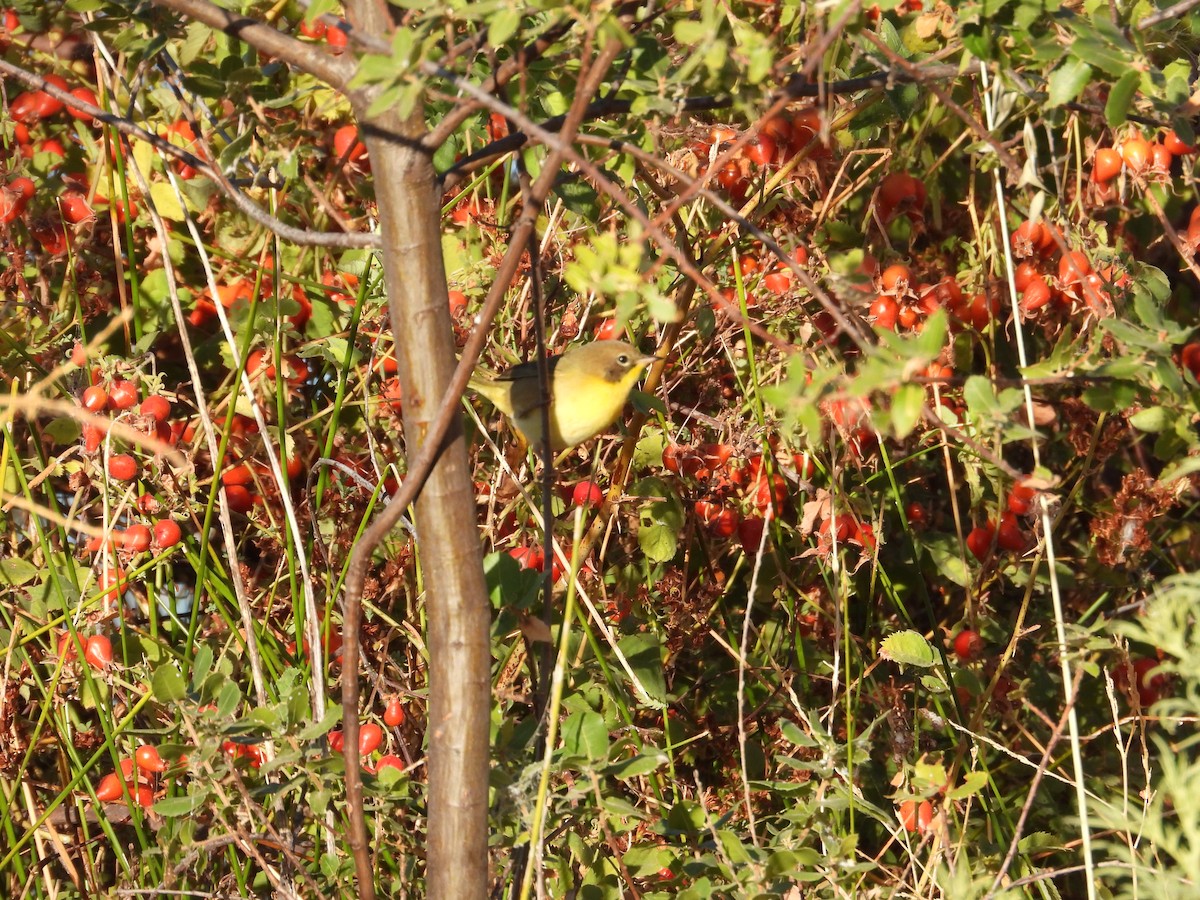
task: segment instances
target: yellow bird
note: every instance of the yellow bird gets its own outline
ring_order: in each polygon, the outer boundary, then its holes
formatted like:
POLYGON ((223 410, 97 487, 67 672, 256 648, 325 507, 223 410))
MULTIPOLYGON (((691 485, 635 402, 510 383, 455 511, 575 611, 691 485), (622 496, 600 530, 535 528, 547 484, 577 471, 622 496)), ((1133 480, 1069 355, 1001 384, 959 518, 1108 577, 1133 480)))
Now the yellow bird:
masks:
MULTIPOLYGON (((547 357, 550 385, 549 423, 552 448, 556 451, 572 447, 590 439, 608 428, 620 414, 634 385, 645 368, 658 358, 643 354, 625 341, 609 340, 571 346, 563 354, 547 357)), ((520 364, 498 376, 490 377, 477 372, 471 376, 470 388, 490 401, 509 418, 521 436, 536 449, 542 438, 541 394, 536 361, 520 364)))

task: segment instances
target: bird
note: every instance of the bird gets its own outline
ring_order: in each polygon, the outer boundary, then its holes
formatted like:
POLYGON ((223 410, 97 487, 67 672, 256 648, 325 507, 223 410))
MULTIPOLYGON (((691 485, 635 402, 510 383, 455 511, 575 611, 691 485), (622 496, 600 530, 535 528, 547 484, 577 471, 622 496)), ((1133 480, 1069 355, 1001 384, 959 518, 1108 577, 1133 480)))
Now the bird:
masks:
MULTIPOLYGON (((643 370, 660 357, 644 354, 624 341, 606 340, 570 346, 564 353, 547 357, 550 386, 549 418, 551 446, 554 451, 565 450, 589 440, 607 429, 618 417, 643 370)), ((543 436, 541 400, 537 361, 518 364, 500 375, 492 376, 478 370, 470 377, 469 388, 486 398, 509 419, 520 436, 531 446, 538 446, 543 436)))

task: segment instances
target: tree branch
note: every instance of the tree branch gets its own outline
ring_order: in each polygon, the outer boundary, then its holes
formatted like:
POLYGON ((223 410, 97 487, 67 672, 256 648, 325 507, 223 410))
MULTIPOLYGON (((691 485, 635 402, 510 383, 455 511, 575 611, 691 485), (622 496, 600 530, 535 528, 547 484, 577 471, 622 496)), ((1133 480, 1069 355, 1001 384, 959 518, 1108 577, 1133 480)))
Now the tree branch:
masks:
MULTIPOLYGON (((824 94, 848 94, 896 83, 923 82, 958 77, 961 73, 953 66, 936 66, 916 73, 887 71, 840 81, 821 84, 811 82, 803 72, 794 74, 780 92, 771 100, 771 104, 824 94)), ((446 189, 450 190, 458 184, 463 174, 475 170, 498 156, 518 150, 530 141, 529 135, 523 131, 513 133, 456 162, 443 176, 446 189)), ((726 109, 733 105, 734 99, 730 94, 689 98, 680 103, 676 114, 726 109)), ((606 98, 590 104, 585 114, 586 121, 631 113, 633 100, 606 98)), ((562 128, 567 116, 559 115, 540 123, 540 129, 557 134, 562 128)), ((440 132, 440 126, 425 139, 430 146, 436 146, 432 137, 440 132)), ((477 100, 472 109, 477 109, 485 105, 477 100)))
POLYGON ((35 90, 42 90, 72 109, 83 112, 129 136, 147 142, 161 152, 185 163, 203 173, 216 183, 235 205, 248 216, 283 239, 298 245, 331 247, 347 249, 380 247, 380 236, 375 233, 315 232, 289 225, 269 214, 248 198, 211 162, 195 155, 163 138, 148 131, 126 118, 109 113, 81 99, 36 75, 0 58, 0 73, 19 81, 35 90))
POLYGON ((206 0, 151 0, 153 5, 173 11, 223 32, 272 57, 280 60, 323 81, 337 91, 349 94, 348 85, 357 68, 356 61, 333 56, 281 32, 272 26, 221 8, 206 0))

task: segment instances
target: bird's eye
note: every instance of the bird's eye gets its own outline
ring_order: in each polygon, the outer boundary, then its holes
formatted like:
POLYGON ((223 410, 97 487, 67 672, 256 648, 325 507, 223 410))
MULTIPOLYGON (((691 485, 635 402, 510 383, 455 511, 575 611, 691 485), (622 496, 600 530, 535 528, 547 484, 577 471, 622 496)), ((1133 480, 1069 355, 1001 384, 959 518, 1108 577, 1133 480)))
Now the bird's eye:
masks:
POLYGON ((622 354, 618 356, 617 360, 620 365, 624 366, 629 364, 630 360, 629 356, 626 354, 622 354))

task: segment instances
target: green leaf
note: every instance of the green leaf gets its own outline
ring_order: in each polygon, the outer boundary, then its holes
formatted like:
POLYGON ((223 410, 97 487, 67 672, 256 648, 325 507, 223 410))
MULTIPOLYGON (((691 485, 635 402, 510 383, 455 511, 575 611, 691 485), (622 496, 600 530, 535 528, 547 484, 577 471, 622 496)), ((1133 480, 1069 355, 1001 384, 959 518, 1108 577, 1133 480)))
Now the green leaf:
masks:
POLYGON ((617 645, 624 656, 641 685, 653 701, 665 702, 667 695, 659 642, 654 634, 631 634, 621 639, 617 645))
POLYGON ((666 764, 667 756, 661 752, 651 754, 638 754, 628 759, 613 763, 605 768, 605 774, 614 776, 625 781, 652 773, 666 764))
POLYGON ((961 784, 946 793, 947 799, 954 800, 964 799, 978 793, 987 785, 989 777, 987 773, 982 771, 972 771, 965 773, 961 784))
POLYGON ((1158 479, 1161 484, 1167 484, 1173 481, 1200 471, 1200 457, 1186 457, 1178 462, 1168 466, 1161 472, 1158 479))
POLYGON ((1074 58, 1066 60, 1050 77, 1048 87, 1048 106, 1060 106, 1075 100, 1091 80, 1092 66, 1080 59, 1074 58))
POLYGON ((164 704, 170 704, 178 701, 187 696, 187 685, 182 675, 175 666, 174 662, 168 661, 158 666, 155 670, 152 677, 152 691, 156 699, 164 704))
POLYGON ((938 657, 930 643, 919 633, 909 630, 892 633, 881 643, 880 658, 891 660, 902 666, 909 665, 922 668, 931 667, 937 663, 938 657))
POLYGON ((568 754, 583 757, 591 761, 601 761, 607 757, 609 744, 609 734, 602 715, 592 710, 586 710, 572 715, 564 722, 562 731, 564 747, 568 754))
POLYGON ((921 676, 920 681, 923 687, 932 694, 944 694, 949 690, 949 686, 939 675, 933 674, 925 674, 921 676))
POLYGON ((1126 72, 1111 86, 1105 108, 1105 117, 1109 127, 1115 128, 1126 121, 1131 104, 1140 82, 1140 72, 1132 68, 1126 72))
POLYGON ((654 562, 668 562, 674 558, 678 548, 678 529, 665 524, 659 524, 642 525, 638 530, 638 540, 639 546, 648 559, 654 562))
POLYGON ((676 852, 660 844, 644 844, 631 847, 621 856, 625 867, 636 877, 644 877, 652 875, 675 862, 678 858, 676 852))
POLYGON ((491 46, 498 47, 506 43, 516 32, 521 23, 522 15, 521 5, 515 4, 502 4, 497 11, 488 21, 488 39, 491 46))
POLYGON ((61 417, 52 420, 43 428, 44 433, 60 446, 64 446, 77 441, 81 433, 81 424, 71 417, 61 417))
POLYGON ((254 129, 245 129, 237 137, 222 149, 218 155, 218 165, 223 170, 228 170, 234 167, 245 153, 250 149, 254 140, 254 129))
POLYGON ((205 792, 177 797, 167 797, 153 804, 153 811, 165 818, 179 817, 189 815, 204 806, 208 800, 208 796, 205 792))
POLYGON ((0 578, 7 584, 14 586, 21 586, 34 580, 39 574, 41 570, 28 561, 18 557, 11 557, 0 560, 0 578))
POLYGON ((329 732, 341 721, 342 709, 340 705, 328 707, 321 721, 311 723, 296 735, 296 740, 301 743, 307 743, 316 740, 329 732))
POLYGON ((201 643, 196 646, 191 667, 191 683, 195 689, 204 681, 212 670, 213 656, 212 648, 207 644, 201 643))
POLYGON ((1140 431, 1152 433, 1158 433, 1166 430, 1170 425, 1173 417, 1165 408, 1156 406, 1141 410, 1129 417, 1129 423, 1140 431))
POLYGON ((597 191, 589 184, 580 178, 564 175, 557 178, 554 188, 554 193, 562 199, 565 206, 573 212, 590 221, 598 220, 601 208, 597 191))
POLYGON ((219 718, 224 719, 230 718, 242 700, 241 691, 233 681, 226 681, 218 693, 216 705, 219 718))
POLYGON ((170 183, 158 181, 151 185, 150 194, 151 201, 158 212, 162 217, 173 221, 185 221, 186 215, 184 207, 180 202, 179 196, 170 183))
POLYGON ((1064 845, 1061 837, 1047 832, 1034 832, 1026 836, 1019 841, 1018 846, 1022 853, 1034 855, 1050 851, 1062 850, 1064 845))
POLYGON ((913 430, 919 421, 925 406, 925 391, 922 385, 909 383, 901 385, 892 397, 891 411, 891 424, 896 437, 901 440, 907 437, 913 430))

